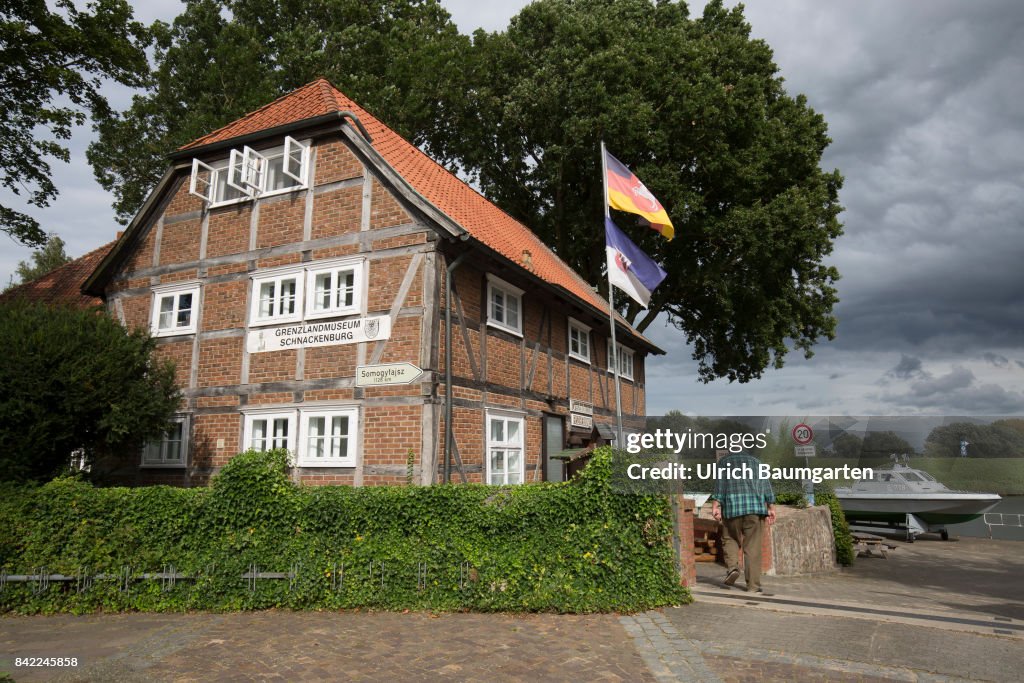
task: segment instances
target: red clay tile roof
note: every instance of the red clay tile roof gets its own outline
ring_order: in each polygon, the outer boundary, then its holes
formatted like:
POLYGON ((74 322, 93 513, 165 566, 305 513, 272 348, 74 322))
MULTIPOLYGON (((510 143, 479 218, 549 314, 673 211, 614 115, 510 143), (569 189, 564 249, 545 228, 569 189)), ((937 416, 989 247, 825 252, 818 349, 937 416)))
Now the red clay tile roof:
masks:
MULTIPOLYGON (((319 79, 288 94, 241 118, 181 148, 191 149, 303 120, 347 110, 355 113, 372 138, 372 146, 420 195, 464 228, 473 237, 515 263, 522 265, 525 251, 529 251, 533 267, 528 269, 543 280, 566 290, 595 307, 600 315, 608 310, 608 303, 567 264, 563 261, 525 225, 510 216, 339 91, 327 79, 319 79)), ((621 322, 638 337, 644 338, 621 318, 621 322)))
POLYGON ((35 303, 64 304, 84 308, 102 305, 102 299, 81 293, 82 285, 117 242, 113 241, 70 262, 33 281, 15 287, 0 295, 0 302, 23 298, 35 303))

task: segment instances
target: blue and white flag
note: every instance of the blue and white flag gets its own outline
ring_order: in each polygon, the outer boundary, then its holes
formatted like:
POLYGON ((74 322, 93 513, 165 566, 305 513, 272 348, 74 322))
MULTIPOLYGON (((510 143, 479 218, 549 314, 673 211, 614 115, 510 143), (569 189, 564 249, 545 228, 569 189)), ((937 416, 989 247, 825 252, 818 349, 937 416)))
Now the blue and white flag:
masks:
POLYGON ((652 291, 663 281, 667 274, 660 266, 631 241, 613 222, 610 218, 605 217, 607 265, 609 281, 643 306, 648 307, 652 291))

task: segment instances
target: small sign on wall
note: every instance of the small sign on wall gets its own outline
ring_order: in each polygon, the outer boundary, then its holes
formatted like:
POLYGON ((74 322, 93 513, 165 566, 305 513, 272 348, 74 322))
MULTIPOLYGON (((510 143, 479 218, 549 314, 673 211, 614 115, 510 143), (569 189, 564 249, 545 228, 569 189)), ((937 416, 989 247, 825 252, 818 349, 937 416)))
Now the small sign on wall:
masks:
POLYGON ((332 321, 300 323, 252 330, 248 331, 246 347, 249 353, 256 353, 303 348, 348 344, 389 339, 391 332, 391 320, 389 315, 332 321))
POLYGON ((361 366, 356 367, 355 386, 377 386, 399 384, 411 384, 423 375, 423 370, 417 366, 407 362, 361 366))
POLYGON ((569 398, 569 409, 571 413, 578 413, 584 415, 593 415, 593 404, 588 402, 572 398, 569 398))
POLYGON ((593 430, 593 420, 592 416, 585 415, 574 413, 570 413, 570 423, 573 428, 581 428, 587 430, 593 430))

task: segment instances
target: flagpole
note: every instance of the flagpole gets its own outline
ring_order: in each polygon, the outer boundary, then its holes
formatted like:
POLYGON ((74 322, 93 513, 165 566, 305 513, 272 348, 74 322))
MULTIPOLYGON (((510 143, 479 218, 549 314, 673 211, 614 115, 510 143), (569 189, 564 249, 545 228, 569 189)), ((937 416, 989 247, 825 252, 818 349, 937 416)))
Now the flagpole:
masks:
MULTIPOLYGON (((611 334, 611 354, 615 384, 616 420, 617 430, 616 447, 620 449, 624 448, 620 379, 616 335, 615 314, 613 302, 613 287, 610 275, 610 267, 608 273, 608 291, 609 315, 611 334)), ((605 219, 610 218, 610 208, 608 198, 607 171, 607 158, 605 145, 602 139, 601 144, 601 156, 605 219)))

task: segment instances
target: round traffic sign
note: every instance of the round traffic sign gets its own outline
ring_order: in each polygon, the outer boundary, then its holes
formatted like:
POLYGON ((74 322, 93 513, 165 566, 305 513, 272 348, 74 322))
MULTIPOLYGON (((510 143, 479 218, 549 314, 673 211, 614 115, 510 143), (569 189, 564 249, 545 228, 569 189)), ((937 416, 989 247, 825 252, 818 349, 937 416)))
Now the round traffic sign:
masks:
POLYGON ((805 445, 810 444, 813 440, 813 430, 808 424, 800 423, 793 428, 792 433, 793 440, 800 445, 805 445))

